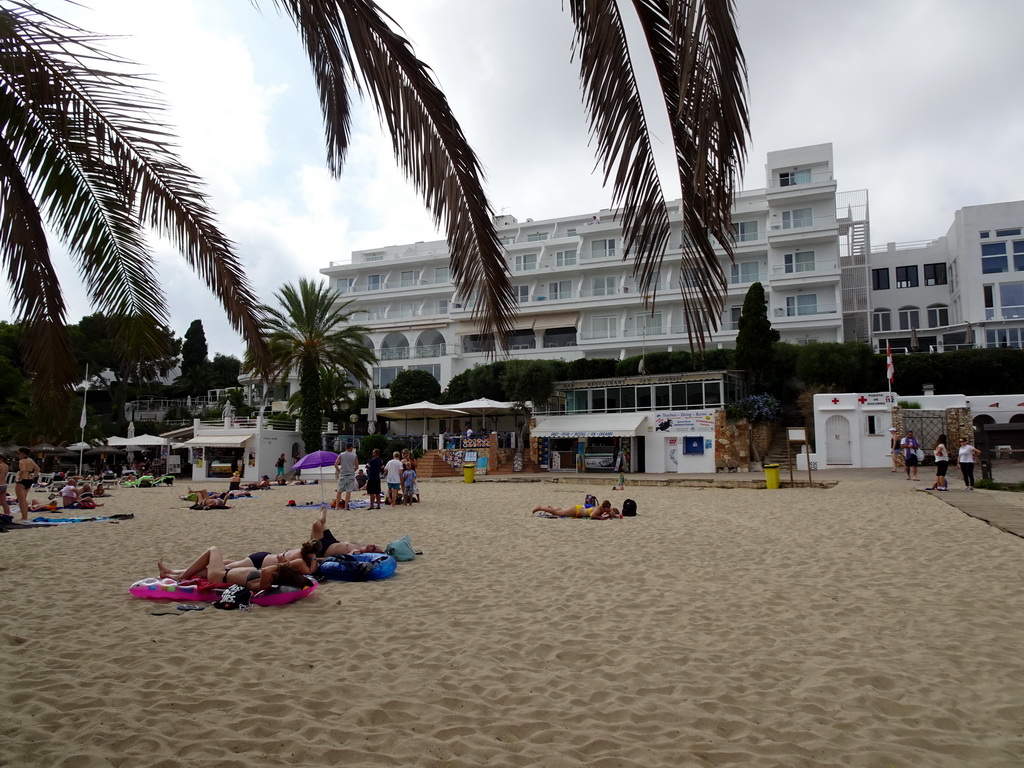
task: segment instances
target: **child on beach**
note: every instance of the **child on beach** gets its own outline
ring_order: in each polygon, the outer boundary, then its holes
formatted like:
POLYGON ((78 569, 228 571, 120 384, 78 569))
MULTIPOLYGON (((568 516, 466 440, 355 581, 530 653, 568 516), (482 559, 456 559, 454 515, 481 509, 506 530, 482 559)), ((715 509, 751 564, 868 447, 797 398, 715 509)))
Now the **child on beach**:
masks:
POLYGON ((405 505, 411 505, 413 502, 417 474, 411 463, 405 465, 402 475, 404 502, 405 505))

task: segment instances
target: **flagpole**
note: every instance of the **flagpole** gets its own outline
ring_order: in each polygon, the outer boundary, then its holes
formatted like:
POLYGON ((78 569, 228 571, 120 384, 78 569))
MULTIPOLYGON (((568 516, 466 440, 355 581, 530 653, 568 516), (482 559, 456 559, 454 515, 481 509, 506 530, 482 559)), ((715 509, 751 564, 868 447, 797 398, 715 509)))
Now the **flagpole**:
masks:
POLYGON ((84 433, 87 420, 86 404, 89 381, 88 364, 86 364, 85 381, 83 391, 83 404, 80 419, 81 439, 80 444, 80 458, 78 470, 78 475, 82 476, 83 456, 83 449, 81 446, 84 442, 84 433))

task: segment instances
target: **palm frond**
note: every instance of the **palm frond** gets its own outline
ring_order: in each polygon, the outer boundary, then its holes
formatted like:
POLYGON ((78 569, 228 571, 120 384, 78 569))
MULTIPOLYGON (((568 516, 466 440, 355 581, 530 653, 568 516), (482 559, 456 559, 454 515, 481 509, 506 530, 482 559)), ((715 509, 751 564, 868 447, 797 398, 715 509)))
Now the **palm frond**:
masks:
MULTIPOLYGON (((149 326, 165 321, 164 297, 150 274, 153 262, 145 243, 144 228, 149 226, 172 242, 222 303, 233 326, 254 346, 254 354, 264 368, 269 360, 259 332, 258 304, 229 241, 218 229, 205 198, 200 180, 173 154, 173 135, 153 120, 164 110, 138 76, 123 71, 125 63, 98 47, 99 38, 25 3, 11 2, 0 9, 0 84, 8 95, 3 136, 12 143, 50 222, 86 273, 93 300, 106 313, 143 318, 149 326), (111 62, 121 65, 122 71, 108 71, 111 62)), ((147 342, 144 331, 125 341, 147 342)))
POLYGON ((390 134, 397 161, 424 198, 437 226, 445 226, 451 257, 451 271, 454 282, 466 293, 475 292, 480 298, 473 317, 503 343, 513 324, 517 308, 503 251, 494 228, 491 209, 482 186, 483 173, 479 163, 428 68, 415 56, 408 41, 394 29, 393 21, 371 0, 348 0, 336 3, 311 2, 307 0, 277 0, 278 6, 288 12, 303 36, 321 93, 333 171, 338 172, 348 144, 347 83, 369 93, 390 134), (312 40, 325 49, 310 50, 312 40), (343 104, 332 104, 332 99, 343 99, 343 104))
MULTIPOLYGON (((703 348, 709 332, 718 326, 724 302, 725 277, 715 250, 716 240, 732 259, 731 210, 735 186, 745 154, 744 145, 748 127, 744 86, 746 69, 736 35, 732 0, 634 0, 633 4, 647 43, 645 53, 654 64, 664 108, 671 127, 682 194, 683 237, 680 282, 691 347, 703 348)), ((664 193, 657 181, 649 137, 623 22, 616 0, 574 0, 569 4, 577 27, 576 49, 579 53, 587 106, 607 178, 613 177, 613 205, 623 205, 623 227, 627 254, 633 255, 633 272, 645 292, 660 266, 668 243, 668 213, 664 193)))

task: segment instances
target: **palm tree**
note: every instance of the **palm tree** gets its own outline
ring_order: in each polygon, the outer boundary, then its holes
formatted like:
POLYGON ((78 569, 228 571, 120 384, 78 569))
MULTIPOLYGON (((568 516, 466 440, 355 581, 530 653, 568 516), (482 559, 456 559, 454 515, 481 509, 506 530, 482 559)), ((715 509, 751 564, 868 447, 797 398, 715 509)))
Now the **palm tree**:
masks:
POLYGON ((351 312, 346 311, 348 304, 335 307, 339 295, 324 284, 301 278, 296 287, 288 283, 275 295, 280 307, 264 307, 266 340, 271 353, 273 378, 284 382, 293 371, 299 372, 301 436, 306 452, 319 449, 321 441, 322 399, 320 390, 321 372, 324 368, 342 369, 360 383, 369 382, 367 366, 375 364, 377 359, 372 350, 365 345, 363 337, 369 330, 362 326, 350 324, 351 312))
MULTIPOLYGON (((218 230, 196 178, 170 150, 171 132, 154 121, 161 109, 139 79, 122 73, 127 63, 98 48, 97 37, 39 10, 27 0, 0 0, 0 247, 18 314, 31 332, 26 358, 39 389, 60 405, 74 376, 59 282, 50 260, 43 222, 65 242, 87 279, 94 305, 106 314, 126 317, 124 348, 145 351, 165 313, 162 291, 154 278, 144 232, 148 226, 172 240, 219 298, 234 326, 248 342, 261 372, 269 369, 268 353, 260 340, 258 306, 227 238, 218 230)), ((655 164, 650 131, 633 61, 645 58, 656 71, 660 100, 649 107, 667 115, 672 135, 685 230, 681 281, 692 345, 703 346, 707 330, 718 327, 726 281, 714 249, 716 241, 732 256, 731 207, 748 133, 744 62, 736 34, 733 0, 567 0, 577 30, 574 42, 599 161, 612 188, 612 206, 622 208, 626 258, 645 296, 669 246, 669 206, 655 164), (635 21, 646 44, 630 44, 626 30, 635 21)), ((389 131, 397 160, 423 197, 437 224, 445 227, 451 251, 451 273, 462 294, 477 294, 476 320, 501 341, 512 327, 516 309, 503 249, 496 235, 478 161, 430 71, 375 0, 273 0, 295 24, 311 62, 323 112, 330 170, 339 176, 349 147, 352 96, 368 94, 389 131)))

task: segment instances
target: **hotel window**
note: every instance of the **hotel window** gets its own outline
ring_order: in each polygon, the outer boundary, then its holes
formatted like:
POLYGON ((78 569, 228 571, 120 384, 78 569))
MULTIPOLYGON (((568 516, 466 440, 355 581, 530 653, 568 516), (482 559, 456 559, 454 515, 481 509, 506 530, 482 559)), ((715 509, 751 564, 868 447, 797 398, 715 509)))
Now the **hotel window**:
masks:
POLYGON ((419 278, 419 271, 402 271, 400 278, 400 287, 411 287, 417 285, 419 278))
POLYGON ((729 330, 739 331, 739 324, 742 311, 742 305, 734 305, 730 307, 730 319, 729 330))
POLYGON ((986 329, 986 342, 985 346, 991 348, 1000 347, 1021 348, 1021 328, 1004 328, 1002 329, 986 329))
POLYGON ((814 251, 805 251, 784 255, 785 267, 785 274, 795 273, 815 271, 814 251))
POLYGON ((555 253, 555 267, 562 267, 575 265, 578 262, 576 258, 577 254, 575 249, 569 250, 559 251, 555 253))
POLYGON ((417 304, 414 302, 404 302, 400 304, 399 311, 399 317, 404 318, 409 318, 417 316, 418 313, 417 308, 417 304))
POLYGON ((1024 283, 1001 283, 999 288, 1001 311, 1001 317, 1004 319, 1012 319, 1024 317, 1024 283))
POLYGON ((990 237, 990 232, 988 231, 980 231, 978 236, 982 239, 986 239, 990 237))
POLYGON ((573 227, 575 228, 567 228, 566 232, 566 236, 568 237, 572 237, 577 235, 577 228, 573 227))
POLYGON ((896 287, 901 288, 915 287, 919 286, 918 268, 916 264, 911 266, 895 267, 896 277, 896 287))
POLYGON ((519 304, 527 303, 529 300, 529 285, 517 285, 513 286, 513 290, 516 302, 519 304))
POLYGON ((872 269, 872 290, 886 290, 890 289, 890 273, 888 268, 872 269))
POLYGON ((592 338, 613 338, 617 337, 617 324, 618 320, 617 316, 597 316, 592 319, 592 338))
POLYGON ((449 267, 436 267, 434 270, 434 276, 433 280, 435 284, 442 284, 450 282, 450 272, 449 267))
POLYGON ((384 257, 384 252, 379 252, 377 253, 368 253, 364 255, 364 262, 382 261, 384 257))
POLYGON ((1018 228, 1000 229, 995 231, 995 237, 1007 237, 1020 236, 1022 231, 1019 227, 1018 228))
POLYGON ((449 300, 439 300, 436 304, 437 314, 447 314, 449 307, 449 300))
POLYGON ((891 320, 891 311, 886 308, 878 308, 873 311, 872 318, 872 328, 873 332, 884 332, 891 331, 892 327, 891 320))
POLYGON ((515 256, 514 261, 514 271, 524 271, 535 270, 537 267, 537 253, 532 253, 530 254, 520 254, 515 256))
POLYGON ((591 246, 591 258, 597 258, 614 257, 616 254, 616 243, 615 239, 610 238, 608 239, 601 239, 592 241, 591 246))
POLYGON ((927 306, 927 310, 928 328, 935 328, 949 325, 949 311, 947 305, 937 304, 927 306))
POLYGON ((786 312, 787 316, 800 316, 817 314, 817 298, 816 294, 801 294, 796 296, 790 296, 786 298, 786 312))
POLYGON ((738 242, 745 242, 757 240, 758 236, 758 221, 750 221, 738 222, 733 224, 733 230, 735 238, 738 242))
POLYGON ((800 169, 800 170, 785 172, 780 172, 780 186, 784 187, 810 183, 811 179, 811 173, 810 169, 800 169))
POLYGON ((731 264, 730 273, 730 282, 734 284, 741 283, 752 283, 757 281, 759 277, 759 261, 749 261, 731 264))
POLYGON ((616 288, 617 277, 613 276, 601 276, 592 278, 592 296, 597 296, 612 295, 617 293, 616 288))
POLYGON ((929 264, 925 264, 923 268, 924 274, 924 281, 926 286, 943 285, 947 285, 947 268, 945 263, 933 263, 929 264))
POLYGON ((1015 271, 1024 271, 1024 240, 1017 240, 1012 243, 1013 248, 1014 268, 1015 271))
POLYGON ((919 307, 908 306, 900 308, 898 313, 899 319, 899 326, 900 330, 912 330, 920 327, 919 314, 919 307))
POLYGON ((995 315, 994 304, 994 294, 992 285, 985 285, 983 288, 983 296, 985 311, 985 320, 993 320, 995 315))
POLYGON ((367 276, 367 291, 376 291, 381 290, 383 283, 381 274, 376 274, 367 276))
POLYGON ((982 254, 982 273, 987 274, 1004 273, 1008 271, 1007 242, 992 243, 982 244, 981 248, 982 254))
POLYGON ((652 335, 660 335, 664 333, 663 312, 657 311, 652 314, 636 315, 636 322, 638 330, 641 334, 652 335))
POLYGON ((553 282, 548 283, 548 298, 553 300, 558 299, 572 298, 572 281, 566 280, 553 282))
POLYGON ((527 242, 534 242, 543 241, 548 239, 548 233, 531 233, 527 235, 527 242))
POLYGON ((376 388, 389 388, 398 374, 405 369, 402 367, 381 367, 373 369, 373 383, 376 388))
POLYGON ((339 278, 337 281, 337 292, 340 294, 346 294, 352 291, 355 280, 354 278, 339 278))
POLYGON ((813 220, 811 208, 803 208, 801 209, 795 209, 791 211, 783 211, 782 216, 782 223, 783 229, 797 228, 811 226, 813 220))

